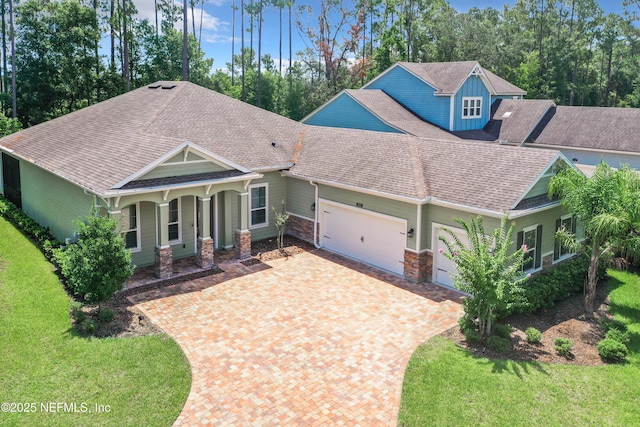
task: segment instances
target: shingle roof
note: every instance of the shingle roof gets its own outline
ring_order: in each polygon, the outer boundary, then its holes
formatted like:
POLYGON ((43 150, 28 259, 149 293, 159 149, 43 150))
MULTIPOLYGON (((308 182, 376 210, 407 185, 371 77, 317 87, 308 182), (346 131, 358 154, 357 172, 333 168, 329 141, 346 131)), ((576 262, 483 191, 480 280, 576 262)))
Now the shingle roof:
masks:
POLYGON ((361 90, 345 90, 346 94, 351 97, 374 114, 382 121, 411 135, 437 139, 460 140, 456 136, 430 123, 423 120, 409 111, 388 95, 381 90, 359 89, 361 90))
MULTIPOLYGON (((477 61, 462 61, 460 62, 420 63, 400 62, 399 65, 405 68, 425 81, 438 90, 438 93, 447 94, 454 94, 461 86, 476 66, 480 66, 477 61)), ((523 95, 527 93, 523 90, 485 69, 482 69, 487 79, 495 90, 497 95, 523 95)))
POLYGON ((525 142, 532 133, 536 127, 544 118, 546 113, 556 105, 552 100, 521 100, 503 99, 501 100, 496 100, 492 106, 492 114, 491 118, 483 130, 479 132, 475 131, 457 132, 455 134, 465 139, 496 140, 513 143, 520 143, 525 142), (487 135, 482 138, 481 135, 487 135))
POLYGON ((299 123, 193 84, 184 82, 158 82, 38 125, 0 139, 0 145, 52 172, 89 190, 103 193, 185 141, 193 142, 222 157, 251 169, 264 168, 291 163, 291 153, 283 149, 298 139, 303 126, 299 123), (158 86, 176 86, 169 90, 158 86), (270 145, 276 141, 276 148, 270 145))
MULTIPOLYGON (((170 82, 176 86, 171 90, 143 88, 2 138, 0 146, 87 189, 102 194, 187 141, 229 161, 253 171, 277 166, 286 169, 296 163, 289 173, 303 178, 334 183, 397 198, 424 200, 429 196, 452 203, 496 211, 510 210, 532 183, 558 154, 554 151, 502 146, 466 141, 448 141, 420 138, 408 135, 304 125, 190 83, 170 82)), ((148 186, 148 182, 130 184, 148 186)))
POLYGON ((332 128, 310 127, 305 130, 303 147, 299 162, 290 170, 293 175, 310 179, 333 182, 372 191, 414 199, 424 199, 430 196, 442 201, 498 212, 509 211, 558 155, 556 151, 494 145, 479 142, 463 141, 455 142, 417 138, 406 135, 332 128))
POLYGON ((557 146, 635 152, 640 152, 640 109, 632 108, 558 106, 545 120, 540 126, 535 137, 535 143, 557 146))

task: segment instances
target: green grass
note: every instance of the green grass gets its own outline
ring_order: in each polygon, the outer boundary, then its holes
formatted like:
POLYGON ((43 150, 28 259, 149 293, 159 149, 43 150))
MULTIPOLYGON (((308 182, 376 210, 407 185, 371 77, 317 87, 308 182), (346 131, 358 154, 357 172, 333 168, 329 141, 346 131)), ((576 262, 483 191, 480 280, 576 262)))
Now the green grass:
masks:
POLYGON ((97 339, 80 337, 71 328, 69 315, 70 299, 40 252, 4 219, 0 218, 0 401, 27 405, 36 412, 14 413, 0 412, 0 426, 170 426, 179 414, 189 393, 191 378, 188 362, 179 346, 169 337, 164 335, 130 338, 97 339), (61 406, 62 412, 46 412, 44 407, 57 409, 57 403, 67 404, 67 411, 61 406), (109 412, 97 413, 95 405, 109 406, 109 412), (69 411, 75 403, 77 412, 69 411))
POLYGON ((628 326, 631 338, 629 359, 625 364, 594 367, 586 367, 517 362, 474 357, 451 342, 436 336, 418 348, 411 358, 405 374, 399 418, 399 426, 541 426, 623 426, 640 425, 640 324, 640 278, 634 274, 611 271, 610 289, 611 311, 628 326))

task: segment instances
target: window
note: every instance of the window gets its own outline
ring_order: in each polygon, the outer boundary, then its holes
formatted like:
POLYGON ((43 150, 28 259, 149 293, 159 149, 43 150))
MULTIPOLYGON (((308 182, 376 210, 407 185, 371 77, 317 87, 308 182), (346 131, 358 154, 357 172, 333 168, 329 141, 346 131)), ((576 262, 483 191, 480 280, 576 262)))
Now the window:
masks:
POLYGON ((518 248, 526 245, 527 251, 524 258, 523 269, 525 272, 537 269, 541 267, 541 251, 542 225, 535 225, 524 229, 518 233, 517 242, 517 246, 518 248))
POLYGON ((134 204, 122 209, 121 213, 122 235, 125 242, 125 247, 134 251, 140 250, 140 239, 138 215, 139 209, 139 204, 134 204))
MULTIPOLYGON (((556 231, 563 229, 575 235, 576 229, 576 224, 574 218, 570 215, 566 215, 556 220, 556 231)), ((558 260, 569 255, 574 254, 569 247, 561 245, 561 243, 556 239, 554 251, 554 260, 558 260)))
POLYGON ((463 97, 462 102, 463 102, 462 115, 462 119, 474 119, 482 117, 482 97, 463 97))
POLYGON ((174 199, 169 202, 168 234, 169 242, 178 242, 181 240, 180 213, 180 203, 179 199, 174 199))
POLYGON ((266 226, 268 225, 268 211, 267 207, 268 203, 268 188, 267 184, 258 184, 260 185, 250 186, 250 225, 249 223, 250 228, 266 226))

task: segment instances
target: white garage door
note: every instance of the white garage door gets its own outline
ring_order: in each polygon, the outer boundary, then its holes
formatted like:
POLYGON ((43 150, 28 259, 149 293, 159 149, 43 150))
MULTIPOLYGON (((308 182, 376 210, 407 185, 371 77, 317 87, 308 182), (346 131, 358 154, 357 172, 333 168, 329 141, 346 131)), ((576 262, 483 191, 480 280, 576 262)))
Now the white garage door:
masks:
MULTIPOLYGON (((440 235, 444 236, 447 240, 452 241, 451 237, 448 233, 443 231, 440 227, 434 228, 435 249, 434 256, 435 260, 434 271, 434 282, 451 287, 453 287, 453 276, 456 272, 456 264, 445 256, 447 250, 446 245, 437 237, 440 235)), ((451 227, 445 227, 447 228, 455 233, 465 246, 469 243, 464 230, 451 227)))
POLYGON ((403 274, 404 268, 404 251, 406 244, 406 220, 375 213, 329 201, 320 201, 320 230, 321 236, 320 243, 322 247, 334 251, 397 274, 403 274))

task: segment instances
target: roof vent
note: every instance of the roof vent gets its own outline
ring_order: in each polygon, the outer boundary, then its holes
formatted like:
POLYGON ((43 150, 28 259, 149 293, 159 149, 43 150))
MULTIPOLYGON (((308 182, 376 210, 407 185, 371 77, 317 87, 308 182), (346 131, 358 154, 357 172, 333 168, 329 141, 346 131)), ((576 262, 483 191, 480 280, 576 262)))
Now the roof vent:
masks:
POLYGON ((175 85, 164 85, 163 84, 162 89, 167 90, 173 89, 173 88, 177 86, 175 85))
POLYGON ((157 89, 161 87, 160 85, 151 85, 147 87, 150 89, 157 89))
POLYGON ((512 112, 505 112, 502 117, 504 119, 509 118, 511 116, 512 112))

